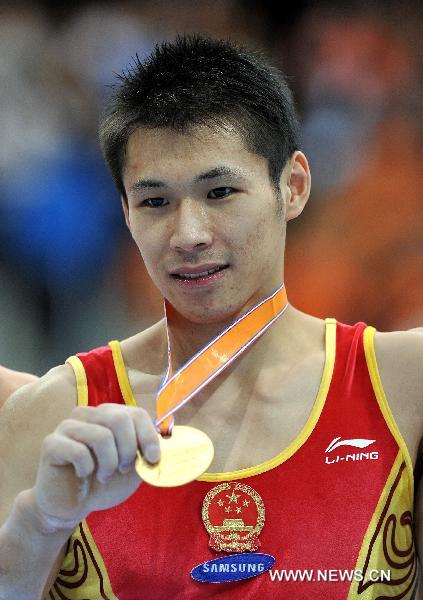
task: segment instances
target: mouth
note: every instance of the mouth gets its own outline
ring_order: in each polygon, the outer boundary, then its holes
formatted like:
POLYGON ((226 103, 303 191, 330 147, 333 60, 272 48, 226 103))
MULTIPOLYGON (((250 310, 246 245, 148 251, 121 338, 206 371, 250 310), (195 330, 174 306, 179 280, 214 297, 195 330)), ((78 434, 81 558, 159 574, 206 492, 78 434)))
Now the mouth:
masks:
POLYGON ((208 284, 218 280, 223 276, 225 270, 229 268, 229 265, 223 265, 219 266, 216 266, 206 270, 193 273, 194 272, 188 273, 181 272, 179 273, 172 273, 171 276, 174 280, 183 285, 192 286, 204 284, 208 284))
POLYGON ((224 265, 222 266, 217 266, 208 270, 196 273, 177 273, 170 275, 176 279, 190 279, 192 280, 206 277, 213 274, 228 268, 229 265, 224 265))

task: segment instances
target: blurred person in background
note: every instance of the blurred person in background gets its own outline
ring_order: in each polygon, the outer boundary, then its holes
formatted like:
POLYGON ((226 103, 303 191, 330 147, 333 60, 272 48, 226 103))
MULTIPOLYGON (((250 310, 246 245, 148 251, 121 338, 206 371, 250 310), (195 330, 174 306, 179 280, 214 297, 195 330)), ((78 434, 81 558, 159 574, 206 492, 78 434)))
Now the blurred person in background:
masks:
POLYGON ((347 323, 364 317, 384 330, 405 329, 420 321, 423 313, 423 293, 422 272, 423 250, 421 240, 423 172, 421 156, 423 146, 422 113, 422 8, 420 3, 366 3, 322 2, 306 11, 297 27, 294 44, 287 58, 292 60, 291 68, 301 74, 297 84, 303 107, 303 143, 313 174, 313 202, 305 219, 289 232, 286 271, 292 297, 301 309, 323 317, 328 310, 347 323), (298 259, 302 260, 305 268, 302 278, 296 276, 298 259), (321 282, 325 291, 317 298, 314 291, 321 282), (380 302, 380 289, 386 290, 387 304, 380 302))
MULTIPOLYGON (((54 597, 143 597, 147 598, 227 596, 233 598, 337 598, 415 597, 419 571, 415 541, 414 476, 422 434, 421 421, 423 336, 421 331, 381 333, 361 322, 352 326, 304 314, 288 303, 283 283, 286 224, 301 214, 310 195, 310 173, 305 155, 299 150, 298 125, 291 95, 284 79, 261 59, 227 43, 198 37, 184 38, 159 46, 144 64, 137 59, 122 76, 100 127, 103 150, 119 191, 127 225, 151 277, 165 299, 165 319, 130 338, 75 356, 11 399, 2 422, 4 523, 0 530, 0 583, 10 596, 25 598, 44 593, 54 597), (316 581, 275 581, 265 572, 274 562, 281 569, 357 570, 363 578, 316 581), (189 462, 207 443, 196 429, 205 431, 216 445, 210 473, 190 472, 189 462), (173 470, 188 477, 179 488, 160 480, 176 442, 184 464, 174 463, 173 470), (136 466, 147 480, 155 472, 159 486, 142 484, 135 466, 137 448, 143 453, 136 466), (202 441, 198 447, 191 436, 200 435, 202 441), (254 576, 240 583, 244 572, 254 576)), ((298 261, 298 278, 305 271, 298 261)))
MULTIPOLYGON (((123 4, 116 10, 101 12, 93 7, 84 7, 55 31, 45 12, 35 6, 17 3, 16 7, 0 5, 0 75, 2 82, 0 101, 0 126, 3 134, 0 152, 0 273, 2 284, 0 290, 0 338, 6 341, 0 350, 0 361, 40 374, 82 346, 100 344, 121 329, 129 333, 134 318, 125 305, 125 281, 120 275, 120 256, 127 252, 128 243, 122 240, 124 225, 112 183, 101 158, 96 137, 97 110, 110 90, 105 85, 104 74, 121 69, 135 52, 150 47, 152 43, 139 21, 125 11, 123 4)), ((151 286, 140 265, 137 270, 138 322, 148 324, 156 320, 155 305, 149 302, 151 286)))

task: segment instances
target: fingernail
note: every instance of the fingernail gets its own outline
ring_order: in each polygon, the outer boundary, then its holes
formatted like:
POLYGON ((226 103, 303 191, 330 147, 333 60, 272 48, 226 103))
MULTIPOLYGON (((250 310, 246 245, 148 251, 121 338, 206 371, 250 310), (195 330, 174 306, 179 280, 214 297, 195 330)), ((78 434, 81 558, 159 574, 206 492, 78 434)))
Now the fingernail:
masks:
POLYGON ((131 463, 124 463, 119 466, 119 470, 122 474, 126 474, 130 472, 134 467, 134 462, 129 462, 131 463))
POLYGON ((160 455, 160 449, 158 445, 156 444, 149 444, 146 448, 144 454, 146 460, 151 463, 155 463, 159 461, 160 455))

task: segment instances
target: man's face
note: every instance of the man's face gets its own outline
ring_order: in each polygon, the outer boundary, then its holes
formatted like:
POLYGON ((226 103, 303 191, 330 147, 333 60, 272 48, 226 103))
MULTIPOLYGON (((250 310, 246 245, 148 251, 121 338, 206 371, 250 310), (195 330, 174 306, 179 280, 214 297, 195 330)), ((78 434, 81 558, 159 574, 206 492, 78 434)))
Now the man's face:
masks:
POLYGON ((289 190, 282 175, 281 192, 278 196, 269 178, 267 160, 246 150, 240 136, 231 129, 214 130, 198 126, 185 135, 169 129, 138 129, 129 138, 123 179, 128 201, 124 208, 128 225, 151 277, 161 292, 181 315, 196 323, 215 323, 236 317, 275 289, 283 281, 283 259, 285 236, 285 200, 289 190))

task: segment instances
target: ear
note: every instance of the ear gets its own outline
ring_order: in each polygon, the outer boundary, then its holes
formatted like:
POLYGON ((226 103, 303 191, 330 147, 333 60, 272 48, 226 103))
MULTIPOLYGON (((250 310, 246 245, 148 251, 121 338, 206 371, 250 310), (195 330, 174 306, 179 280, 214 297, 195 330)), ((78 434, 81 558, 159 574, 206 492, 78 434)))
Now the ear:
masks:
POLYGON ((281 177, 281 189, 285 189, 288 193, 286 199, 286 221, 293 219, 300 215, 304 208, 310 195, 311 183, 311 178, 310 171, 307 159, 303 153, 299 151, 295 151, 284 168, 281 177))
POLYGON ((128 202, 126 198, 121 194, 120 199, 121 199, 121 203, 123 210, 126 224, 129 229, 130 229, 129 210, 128 206, 128 202))

